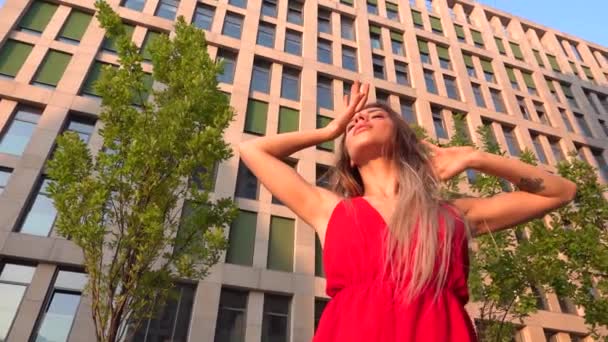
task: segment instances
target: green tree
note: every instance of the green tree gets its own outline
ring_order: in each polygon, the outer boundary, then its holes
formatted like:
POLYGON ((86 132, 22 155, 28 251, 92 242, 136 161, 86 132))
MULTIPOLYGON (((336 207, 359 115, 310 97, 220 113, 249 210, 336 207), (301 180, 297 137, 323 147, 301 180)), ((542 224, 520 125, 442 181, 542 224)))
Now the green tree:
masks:
MULTIPOLYGON (((549 225, 539 218, 511 229, 476 237, 472 244, 469 286, 472 300, 478 303, 480 315, 476 325, 480 341, 491 341, 510 342, 514 333, 515 325, 540 307, 543 293, 554 292, 559 296, 585 308, 585 322, 589 325, 591 334, 602 338, 600 327, 608 327, 608 298, 599 294, 608 292, 608 202, 603 195, 608 188, 598 182, 595 170, 588 164, 579 160, 573 152, 569 161, 558 163, 559 174, 577 183, 578 189, 576 201, 548 215, 549 225)), ((511 191, 511 186, 506 181, 493 176, 478 173, 470 186, 473 195, 483 197, 496 195, 504 191, 511 191)), ((466 129, 463 115, 455 115, 454 120, 454 133, 447 146, 473 146, 466 129)), ((482 150, 491 153, 505 155, 498 144, 489 126, 480 126, 477 130, 482 150)), ((449 197, 464 196, 457 188, 461 178, 456 177, 445 184, 445 194, 449 197)), ((519 157, 524 162, 536 165, 535 155, 530 150, 524 150, 519 157)))
POLYGON ((234 115, 227 98, 218 88, 216 78, 222 67, 209 57, 204 33, 178 18, 173 39, 164 34, 150 46, 153 72, 151 76, 144 73, 138 49, 126 34, 120 18, 104 0, 97 0, 98 20, 116 44, 120 67, 104 67, 101 78, 94 87, 102 99, 100 134, 103 138, 103 149, 93 156, 76 134, 67 133, 59 138, 57 150, 48 165, 48 172, 52 181, 48 189, 59 213, 55 226, 58 232, 82 248, 85 268, 89 278, 86 290, 92 301, 92 313, 98 341, 113 342, 133 333, 143 319, 153 316, 166 300, 176 278, 204 278, 227 246, 223 228, 237 215, 235 205, 230 198, 212 199, 209 194, 213 181, 212 171, 217 162, 230 158, 233 152, 222 136, 234 115), (157 82, 152 90, 150 80, 157 82))

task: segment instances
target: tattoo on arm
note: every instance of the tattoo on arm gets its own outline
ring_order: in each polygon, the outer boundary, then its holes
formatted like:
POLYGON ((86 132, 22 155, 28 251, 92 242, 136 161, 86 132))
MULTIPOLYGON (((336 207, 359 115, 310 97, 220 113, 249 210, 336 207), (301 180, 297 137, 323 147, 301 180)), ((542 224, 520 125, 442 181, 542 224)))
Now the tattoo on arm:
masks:
POLYGON ((518 185, 518 187, 520 190, 532 193, 537 193, 545 189, 545 187, 543 184, 544 180, 541 178, 532 178, 522 177, 518 185))

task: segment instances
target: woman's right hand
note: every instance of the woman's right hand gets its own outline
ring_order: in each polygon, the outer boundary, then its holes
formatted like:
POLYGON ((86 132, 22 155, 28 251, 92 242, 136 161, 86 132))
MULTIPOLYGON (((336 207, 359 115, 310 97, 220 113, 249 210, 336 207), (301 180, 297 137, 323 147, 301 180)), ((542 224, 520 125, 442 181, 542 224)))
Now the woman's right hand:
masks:
POLYGON ((342 113, 338 115, 325 127, 328 131, 330 136, 328 140, 332 140, 344 133, 348 124, 356 113, 363 109, 367 102, 369 91, 369 84, 365 84, 361 85, 360 81, 355 81, 351 87, 350 95, 344 95, 344 97, 342 113))

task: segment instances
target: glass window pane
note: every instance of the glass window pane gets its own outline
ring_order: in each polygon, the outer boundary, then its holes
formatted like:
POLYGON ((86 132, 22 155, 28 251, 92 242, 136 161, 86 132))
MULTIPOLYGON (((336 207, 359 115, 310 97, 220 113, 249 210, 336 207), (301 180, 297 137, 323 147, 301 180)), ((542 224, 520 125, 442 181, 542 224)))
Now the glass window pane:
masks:
POLYGON ((287 30, 286 32, 285 45, 285 52, 296 55, 301 55, 301 51, 302 37, 301 33, 291 30, 287 30))
POLYGON ((226 262, 229 263, 249 266, 253 265, 253 260, 255 241, 257 214, 254 212, 240 210, 237 217, 230 226, 229 239, 229 245, 226 257, 226 262))
POLYGON ((264 61, 254 61, 251 89, 253 91, 259 91, 265 93, 269 93, 270 87, 270 73, 271 63, 264 61))
POLYGON ((199 4, 196 9, 193 20, 193 24, 197 27, 206 30, 210 30, 212 25, 214 15, 214 11, 213 7, 208 6, 199 4))
POLYGON ((234 342, 244 342, 245 334, 245 323, 248 294, 244 291, 222 288, 220 296, 220 301, 218 309, 218 316, 216 324, 215 338, 214 342, 223 342, 227 341, 234 342))
POLYGON ((241 34, 242 22, 242 17, 239 15, 230 12, 226 14, 223 29, 222 34, 238 39, 240 39, 241 34))
POLYGON ((56 210, 53 204, 53 200, 48 195, 46 191, 46 187, 48 184, 48 180, 44 179, 39 184, 38 194, 36 196, 26 215, 26 217, 21 226, 20 232, 34 235, 45 236, 47 237, 54 223, 56 215, 56 210))
POLYGON ((171 20, 175 19, 178 5, 179 5, 179 1, 175 0, 160 0, 157 10, 155 15, 166 19, 171 20))
POLYGON ((90 14, 75 10, 73 10, 70 14, 59 35, 61 39, 62 38, 79 42, 84 34, 93 16, 90 14))
POLYGON ((328 79, 324 77, 319 77, 317 83, 318 81, 317 88, 317 103, 318 107, 329 109, 333 109, 333 101, 332 84, 332 80, 328 79))
POLYGON ((21 109, 15 115, 8 129, 0 139, 0 152, 16 155, 22 155, 36 127, 37 122, 40 115, 34 112, 21 109))
POLYGON ((227 83, 228 84, 232 84, 234 79, 236 59, 238 57, 234 53, 222 50, 218 54, 217 58, 223 60, 223 73, 219 74, 217 78, 219 82, 227 83))
POLYGON ((229 0, 229 4, 239 7, 244 8, 248 7, 247 6, 247 0, 229 0))
POLYGON ((22 299, 27 288, 27 286, 22 285, 8 284, 0 283, 0 341, 5 341, 14 319, 22 299))
POLYGON ((142 11, 146 0, 125 0, 122 5, 123 6, 132 9, 136 11, 142 11))
POLYGON ((294 221, 293 219, 271 216, 270 231, 267 266, 270 269, 288 272, 293 272, 294 248, 294 221))
POLYGON ((11 77, 15 77, 18 72, 31 52, 33 46, 28 44, 8 39, 0 51, 0 74, 11 77))
POLYGON ((142 57, 146 60, 150 61, 152 58, 150 47, 152 46, 153 42, 160 38, 161 34, 161 33, 154 31, 148 30, 146 36, 142 45, 141 50, 142 57))
POLYGON ((257 44, 268 47, 274 47, 275 33, 275 26, 271 24, 265 23, 260 23, 258 29, 257 44))
POLYGON ((3 281, 19 283, 28 284, 30 283, 33 277, 36 267, 32 266, 23 265, 7 263, 2 267, 2 271, 0 274, 0 282, 3 281))
POLYGON ((57 5, 42 1, 34 1, 29 8, 24 16, 19 23, 19 28, 33 31, 41 33, 45 28, 51 19, 55 12, 58 6, 57 5))
POLYGON ((284 68, 282 77, 281 90, 281 97, 295 101, 299 101, 300 97, 300 71, 292 69, 284 68))
POLYGON ((52 86, 56 86, 59 81, 62 77, 65 70, 71 58, 70 54, 65 53, 53 50, 50 50, 47 54, 45 58, 37 72, 33 82, 52 86))
POLYGON ((84 288, 88 279, 87 275, 85 273, 60 270, 55 281, 55 288, 68 289, 78 291, 82 291, 84 288))
POLYGON ((433 72, 431 71, 425 70, 424 73, 425 82, 426 86, 428 92, 435 94, 437 94, 437 90, 434 78, 433 72))
POLYGON ((255 176, 247 167, 241 160, 239 164, 237 176, 236 185, 235 197, 238 197, 250 199, 257 199, 258 188, 258 184, 257 179, 255 176))
MULTIPOLYGON (((105 37, 104 41, 102 46, 104 50, 115 53, 117 52, 117 48, 115 39, 112 39, 108 37, 105 37)), ((126 35, 130 38, 132 37, 135 27, 133 25, 123 24, 123 26, 125 30, 126 35)))
POLYGON ((262 15, 270 16, 272 17, 276 17, 277 15, 277 7, 276 0, 264 0, 262 3, 262 15))
POLYGON ((332 64, 332 51, 331 42, 329 41, 319 39, 318 41, 317 50, 317 57, 318 61, 329 64, 332 64))
POLYGON ((35 342, 66 342, 72 325, 73 319, 80 301, 80 294, 71 293, 59 291, 55 291, 52 296, 50 303, 44 316, 39 330, 36 336, 35 342))

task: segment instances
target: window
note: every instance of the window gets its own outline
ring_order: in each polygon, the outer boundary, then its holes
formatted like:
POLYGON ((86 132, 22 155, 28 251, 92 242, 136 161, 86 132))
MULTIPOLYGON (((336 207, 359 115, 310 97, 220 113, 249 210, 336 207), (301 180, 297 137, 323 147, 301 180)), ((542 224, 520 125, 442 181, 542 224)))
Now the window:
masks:
POLYGON ((284 67, 283 70, 281 86, 281 97, 295 101, 300 101, 300 70, 284 67))
POLYGON ((495 37, 495 42, 498 50, 501 55, 506 55, 506 50, 503 42, 501 38, 495 37))
MULTIPOLYGON (((1 167, 0 168, 0 194, 2 194, 4 190, 8 183, 8 181, 12 173, 12 169, 1 167)), ((2 336, 1 331, 0 329, 0 336, 2 336)), ((0 321, 0 327, 2 323, 0 321)))
POLYGON ((482 107, 486 107, 486 104, 483 95, 482 90, 480 85, 475 83, 472 83, 472 88, 477 106, 482 107))
POLYGON ((357 72, 358 71, 357 54, 356 49, 350 47, 344 46, 342 48, 342 67, 349 70, 357 72))
POLYGON ((557 163, 566 159, 560 146, 560 144, 559 140, 555 139, 550 139, 549 141, 551 148, 553 154, 556 161, 557 163))
POLYGON ((507 127, 503 126, 503 131, 509 152, 512 156, 516 157, 520 156, 521 151, 516 136, 514 132, 514 128, 510 127, 507 127))
POLYGON ((523 118, 527 120, 531 120, 531 118, 527 108, 527 106, 523 97, 517 96, 516 98, 517 100, 520 112, 522 114, 523 118))
POLYGON ((332 80, 323 76, 319 76, 317 80, 317 106, 323 108, 329 109, 333 109, 333 101, 332 80))
POLYGON ((262 3, 262 15, 273 17, 277 17, 277 1, 275 0, 263 0, 262 3))
POLYGON ((601 114, 601 112, 597 105, 596 104, 593 97, 594 97, 592 92, 585 90, 584 89, 584 93, 588 101, 595 112, 597 114, 601 114))
POLYGON ((240 39, 241 35, 243 17, 240 15, 231 12, 227 12, 226 16, 225 16, 222 34, 233 38, 240 39))
POLYGON ((287 272, 293 272, 294 250, 294 219, 286 218, 275 216, 271 216, 270 227, 270 232, 268 250, 267 268, 269 269, 287 272))
POLYGON ((319 62, 327 63, 328 64, 332 64, 332 45, 331 41, 326 40, 322 39, 318 39, 317 48, 317 58, 319 62))
POLYGON ((400 104, 401 114, 404 118, 407 123, 412 124, 418 123, 417 122, 414 106, 414 102, 411 100, 403 98, 400 98, 400 104))
POLYGON ((367 0, 367 10, 368 14, 378 15, 378 11, 377 0, 367 0))
POLYGON ((385 104, 389 104, 390 100, 389 101, 390 95, 389 93, 377 89, 376 92, 376 98, 377 102, 383 103, 385 104))
POLYGON ((330 188, 329 175, 330 167, 322 164, 316 164, 316 186, 326 188, 324 189, 328 189, 330 188))
POLYGON ((377 26, 370 26, 370 37, 372 49, 382 49, 381 34, 381 28, 377 26))
POLYGON ((552 69, 553 70, 557 72, 561 72, 559 65, 555 56, 548 54, 546 54, 548 60, 550 65, 551 65, 552 69))
POLYGON ((506 113, 505 107, 504 104, 500 90, 490 89, 491 96, 494 104, 495 109, 497 112, 506 113))
POLYGON ((547 160, 546 155, 543 148, 538 135, 534 134, 531 137, 535 149, 536 155, 539 161, 544 164, 547 164, 547 160))
POLYGON ((255 176, 247 167, 242 161, 239 161, 236 184, 235 197, 237 197, 256 200, 258 196, 258 182, 255 176))
MULTIPOLYGON (((546 342, 557 342, 557 332, 544 329, 543 330, 546 342)), ((536 306, 541 306, 544 304, 537 304, 538 305, 536 306)), ((539 300, 537 300, 537 303, 538 303, 539 300)))
POLYGON ((228 3, 235 6, 243 8, 246 8, 247 6, 247 0, 229 0, 228 3))
POLYGON ((456 78, 444 75, 444 82, 445 84, 448 97, 452 99, 459 100, 460 98, 457 86, 456 78))
POLYGON ((581 66, 588 80, 589 81, 595 83, 596 83, 592 72, 590 68, 585 66, 581 66))
POLYGON ((432 16, 429 16, 432 30, 433 33, 439 34, 443 34, 443 31, 441 22, 440 18, 432 16))
POLYGON ((266 130, 267 117, 268 107, 268 103, 257 100, 249 99, 245 118, 245 123, 244 132, 259 135, 264 135, 266 130))
POLYGON ((260 45, 272 48, 274 47, 275 39, 275 25, 265 22, 261 22, 258 27, 257 44, 260 45))
POLYGON ((583 135, 591 137, 593 136, 590 128, 588 124, 583 115, 578 113, 574 113, 575 118, 580 130, 581 131, 583 135))
MULTIPOLYGON (((556 294, 560 306, 560 310, 564 313, 573 314, 578 314, 576 306, 572 300, 570 298, 557 295, 556 294)), ((581 340, 579 339, 579 341, 583 341, 581 340)))
POLYGON ((495 82, 495 78, 491 62, 490 60, 481 59, 481 62, 482 68, 484 72, 484 77, 487 82, 495 82))
POLYGON ((30 205, 24 218, 20 225, 19 232, 33 235, 44 236, 48 236, 54 224, 57 212, 47 190, 50 180, 43 177, 38 181, 37 193, 35 197, 30 201, 30 205))
POLYGON ((372 57, 373 63, 373 67, 374 77, 381 79, 385 79, 386 78, 385 74, 384 57, 377 55, 373 55, 372 57))
POLYGON ((31 52, 33 46, 28 44, 9 39, 6 42, 0 51, 0 75, 11 77, 15 77, 18 72, 31 52))
POLYGON ((254 61, 252 76, 251 91, 257 91, 268 94, 270 89, 270 81, 271 67, 271 63, 264 60, 258 59, 254 61))
POLYGON ((19 30, 25 31, 31 33, 39 34, 43 32, 53 16, 58 6, 47 2, 37 0, 32 3, 23 17, 19 22, 18 26, 19 30))
POLYGON ((405 55, 405 52, 403 44, 403 33, 397 32, 392 32, 390 33, 391 39, 391 45, 393 54, 403 56, 405 55))
POLYGON ((414 10, 411 11, 414 25, 417 28, 424 29, 424 26, 421 12, 414 10))
POLYGON ((355 40, 354 23, 353 19, 349 17, 343 16, 341 18, 341 37, 345 39, 351 40, 355 40))
POLYGON ((565 110, 561 108, 559 108, 560 114, 567 130, 568 132, 573 133, 574 131, 573 127, 569 119, 565 110))
MULTIPOLYGON (((598 94, 598 99, 600 103, 604 109, 604 111, 608 112, 608 95, 600 94, 598 94)), ((607 78, 608 80, 608 77, 607 78)))
POLYGON ((583 60, 582 56, 581 56, 579 51, 577 47, 577 46, 578 45, 573 43, 569 45, 571 45, 572 51, 575 56, 575 57, 577 60, 582 62, 583 60))
POLYGON ((0 138, 0 153, 5 153, 20 156, 22 155, 31 138, 36 127, 41 113, 37 110, 31 108, 19 107, 13 117, 7 129, 3 132, 0 138))
POLYGON ((425 0, 425 4, 427 11, 432 12, 433 12, 433 9, 432 0, 425 0))
POLYGON ((262 341, 288 341, 289 322, 290 297, 271 294, 264 294, 263 320, 262 323, 262 341))
POLYGON ((580 77, 575 63, 571 61, 569 61, 569 64, 574 75, 578 76, 580 77))
POLYGON ((218 82, 222 82, 228 84, 232 84, 234 79, 235 70, 237 55, 233 52, 225 50, 220 50, 218 53, 217 58, 223 61, 223 72, 217 76, 218 82))
POLYGON ((230 226, 228 241, 229 241, 226 257, 226 263, 228 263, 249 266, 253 266, 253 261, 256 231, 257 213, 240 209, 237 216, 230 226))
POLYGON ((301 55, 302 41, 302 35, 300 32, 288 29, 286 30, 285 47, 285 52, 295 55, 299 56, 301 55))
POLYGON ((545 79, 546 81, 547 87, 549 88, 550 92, 555 100, 558 102, 560 102, 560 100, 555 87, 552 80, 550 79, 545 79))
POLYGON ((606 136, 608 137, 608 126, 606 126, 606 122, 604 120, 600 119, 598 119, 599 124, 603 131, 606 136))
POLYGON ((409 85, 409 79, 408 75, 407 64, 401 62, 395 61, 395 70, 397 83, 403 85, 409 85))
POLYGON ((427 91, 434 94, 437 94, 437 89, 434 77, 433 71, 427 70, 425 68, 424 73, 424 77, 427 91))
POLYGON ((468 75, 473 78, 477 78, 475 69, 473 61, 473 57, 471 55, 463 54, 463 56, 468 75))
POLYGON ((387 17, 392 20, 399 20, 399 15, 398 4, 389 2, 385 2, 386 6, 387 17))
POLYGON ((536 298, 536 305, 537 309, 542 310, 548 310, 549 308, 547 300, 544 291, 540 288, 536 286, 532 286, 531 289, 533 293, 536 298))
POLYGON ((533 48, 533 53, 537 62, 540 67, 544 67, 545 66, 543 60, 539 51, 534 49, 533 48))
POLYGON ((155 15, 169 20, 174 20, 176 16, 177 9, 179 4, 179 1, 175 0, 160 0, 155 15))
MULTIPOLYGON (((316 128, 322 128, 326 126, 332 121, 332 119, 328 117, 320 115, 317 115, 316 122, 316 128)), ((334 141, 330 140, 317 145, 317 149, 328 151, 333 151, 334 149, 334 141)))
POLYGON ((315 298, 315 308, 314 306, 315 313, 314 311, 315 319, 315 323, 314 327, 315 331, 316 331, 321 318, 322 314, 325 309, 325 308, 329 301, 325 299, 317 298, 315 298))
POLYGON ((36 267, 5 262, 0 265, 0 303, 2 303, 2 315, 0 318, 0 340, 5 342, 24 295, 33 277, 36 267))
POLYGON ((608 181, 608 165, 603 155, 603 150, 593 149, 592 152, 593 155, 596 160, 597 166, 604 181, 608 181))
POLYGON ((278 133, 282 133, 298 131, 299 127, 299 111, 297 110, 281 106, 279 112, 278 133))
POLYGON ((431 64, 430 56, 429 51, 428 42, 418 39, 418 46, 420 54, 421 61, 422 63, 431 64))
POLYGON ((537 92, 536 87, 534 82, 533 77, 531 73, 525 72, 522 71, 522 75, 526 85, 529 94, 533 95, 537 95, 537 92))
POLYGON ((433 123, 435 130, 435 131, 437 138, 441 138, 446 139, 448 138, 447 131, 443 117, 441 108, 436 107, 432 107, 431 109, 432 113, 433 123))
POLYGON ((82 292, 87 281, 87 275, 80 273, 61 270, 58 273, 54 283, 53 289, 47 300, 46 306, 38 327, 34 340, 39 341, 67 341, 80 300, 82 292))
POLYGON ((560 83, 563 92, 565 97, 566 97, 567 101, 571 107, 572 108, 578 108, 578 104, 572 92, 570 84, 560 83))
POLYGON ((484 48, 484 43, 481 32, 475 30, 471 30, 471 33, 474 43, 475 46, 480 48, 484 48))
POLYGON ((524 60, 523 54, 520 47, 517 43, 511 42, 509 42, 510 47, 515 58, 519 60, 524 60))
POLYGON ((73 42, 78 43, 81 39, 85 32, 91 20, 92 15, 76 10, 72 10, 61 30, 59 34, 59 39, 66 42, 73 42))
POLYGON ((452 68, 448 49, 449 48, 441 46, 437 45, 437 51, 441 68, 449 70, 453 69, 452 68))
POLYGON ((288 6, 287 21, 295 24, 302 25, 303 21, 303 3, 299 1, 295 0, 288 0, 288 6))
MULTIPOLYGON (((103 41, 102 47, 105 52, 113 53, 117 53, 117 44, 116 40, 106 36, 103 41)), ((125 32, 128 37, 132 37, 135 28, 133 25, 123 24, 123 26, 126 32, 125 32)))
POLYGON ((194 15, 193 22, 194 26, 198 27, 198 28, 210 31, 213 22, 214 14, 214 8, 210 6, 199 3, 196 8, 194 15))
POLYGON ((214 342, 230 341, 237 342, 245 342, 245 330, 248 294, 247 292, 228 288, 221 288, 214 342))
POLYGON ((66 53, 53 50, 49 50, 37 72, 32 82, 34 84, 55 87, 62 77, 65 70, 71 59, 71 55, 66 53))
POLYGON ((77 134, 82 142, 86 144, 88 143, 91 136, 94 130, 95 124, 95 120, 88 118, 82 116, 70 115, 65 131, 72 132, 77 134))
POLYGON ((353 0, 340 0, 340 3, 343 4, 347 5, 348 6, 353 7, 353 0))
POLYGON ((141 52, 143 59, 147 61, 151 61, 152 59, 152 55, 150 49, 150 48, 155 41, 160 38, 161 34, 161 33, 156 31, 148 30, 147 32, 141 48, 141 52))
POLYGON ((318 32, 321 33, 326 33, 331 34, 331 15, 332 15, 330 10, 323 8, 319 8, 318 11, 318 32))
POLYGON ((464 43, 466 43, 465 31, 462 25, 454 24, 454 27, 458 41, 464 43))
POLYGON ((551 126, 551 123, 548 116, 545 111, 544 104, 540 102, 534 102, 534 106, 538 117, 541 123, 551 126))
POLYGON ((512 88, 515 90, 520 90, 519 87, 519 85, 515 74, 515 70, 511 67, 509 66, 505 66, 506 71, 512 88))
POLYGON ((129 8, 136 11, 140 11, 141 12, 143 10, 145 3, 146 0, 125 0, 122 2, 122 6, 129 8))
POLYGON ((154 318, 145 320, 141 324, 138 330, 135 334, 133 340, 143 342, 166 341, 186 341, 188 337, 190 322, 196 289, 196 285, 188 284, 175 284, 171 291, 166 303, 159 309, 154 318))

